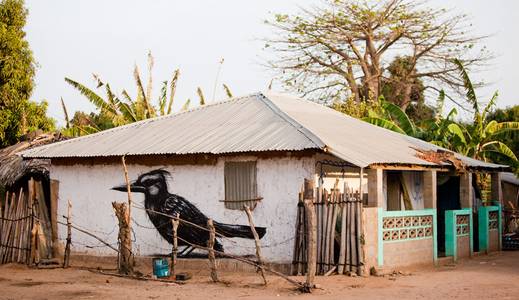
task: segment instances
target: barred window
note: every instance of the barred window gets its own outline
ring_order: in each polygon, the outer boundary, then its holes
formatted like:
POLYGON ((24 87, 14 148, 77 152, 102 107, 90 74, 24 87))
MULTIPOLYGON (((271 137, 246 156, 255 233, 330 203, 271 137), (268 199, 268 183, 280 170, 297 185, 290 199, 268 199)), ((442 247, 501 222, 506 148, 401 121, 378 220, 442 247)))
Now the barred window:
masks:
POLYGON ((242 210, 246 204, 253 210, 258 200, 256 175, 257 177, 256 165, 256 161, 246 161, 242 162, 226 162, 224 167, 225 193, 225 207, 229 209, 242 210))

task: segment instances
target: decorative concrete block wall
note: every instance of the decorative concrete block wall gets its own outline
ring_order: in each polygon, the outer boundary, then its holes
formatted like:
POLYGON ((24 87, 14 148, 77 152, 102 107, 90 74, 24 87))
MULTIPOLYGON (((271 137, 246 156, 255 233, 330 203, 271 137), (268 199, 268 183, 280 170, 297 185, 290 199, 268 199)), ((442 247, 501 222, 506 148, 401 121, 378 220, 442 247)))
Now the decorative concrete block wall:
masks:
POLYGON ((437 259, 437 226, 436 209, 431 209, 404 211, 385 211, 379 207, 378 218, 378 265, 385 267, 402 267, 411 265, 436 263, 437 259))
POLYGON ((470 257, 473 252, 473 228, 472 211, 469 207, 465 209, 457 210, 450 210, 445 212, 445 251, 446 256, 452 256, 455 261, 459 258, 470 257))
POLYGON ((502 217, 500 204, 495 206, 484 206, 480 207, 478 211, 479 243, 479 252, 490 252, 502 250, 501 249, 502 217))

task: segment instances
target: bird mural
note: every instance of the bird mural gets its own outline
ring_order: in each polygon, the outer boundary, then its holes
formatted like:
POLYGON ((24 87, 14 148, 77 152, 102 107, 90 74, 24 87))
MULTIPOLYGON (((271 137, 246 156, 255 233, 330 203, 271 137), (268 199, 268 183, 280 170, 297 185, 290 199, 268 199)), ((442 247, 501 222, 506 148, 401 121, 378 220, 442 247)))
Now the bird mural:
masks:
MULTIPOLYGON (((149 218, 161 236, 171 244, 173 243, 171 218, 164 215, 175 216, 179 214, 180 218, 200 226, 206 228, 208 217, 203 213, 193 204, 184 198, 178 195, 169 193, 167 181, 167 177, 171 176, 168 171, 162 169, 158 169, 140 175, 135 181, 131 182, 130 187, 131 192, 144 193, 144 205, 149 218)), ((187 243, 182 240, 193 244, 205 246, 209 238, 209 232, 183 222, 180 222, 177 229, 178 241, 178 246, 187 246, 182 252, 185 256, 194 249, 187 243)), ((238 238, 255 239, 249 226, 229 224, 214 221, 215 230, 226 237, 233 238, 238 238)), ((261 239, 266 234, 266 227, 255 227, 256 231, 261 239)), ((123 192, 127 192, 127 185, 123 184, 112 188, 114 190, 123 192)), ((224 251, 222 244, 217 239, 214 245, 214 249, 218 251, 224 251)))

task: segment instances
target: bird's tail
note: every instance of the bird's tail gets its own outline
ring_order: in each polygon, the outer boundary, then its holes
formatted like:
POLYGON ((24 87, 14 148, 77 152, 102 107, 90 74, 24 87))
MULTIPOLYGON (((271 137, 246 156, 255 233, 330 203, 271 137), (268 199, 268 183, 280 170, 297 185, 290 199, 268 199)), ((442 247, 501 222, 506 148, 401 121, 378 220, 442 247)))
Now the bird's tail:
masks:
MULTIPOLYGON (((227 237, 236 237, 243 238, 254 239, 250 226, 242 225, 237 225, 215 222, 215 227, 216 231, 227 237)), ((265 235, 266 231, 266 227, 254 227, 260 239, 265 235)))

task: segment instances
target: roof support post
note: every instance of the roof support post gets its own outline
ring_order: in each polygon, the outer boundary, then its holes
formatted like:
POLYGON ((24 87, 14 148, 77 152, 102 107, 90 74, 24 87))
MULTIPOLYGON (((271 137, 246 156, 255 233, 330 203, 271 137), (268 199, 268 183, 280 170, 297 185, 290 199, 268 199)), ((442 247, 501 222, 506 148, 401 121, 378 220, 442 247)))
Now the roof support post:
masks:
POLYGON ((494 172, 492 173, 491 174, 491 200, 500 204, 503 205, 503 197, 501 181, 501 173, 499 172, 494 172))
POLYGON ((437 170, 429 170, 423 172, 423 186, 424 204, 424 208, 428 209, 429 208, 435 209, 437 206, 437 170))
POLYGON ((472 181, 473 179, 473 173, 467 171, 467 172, 462 173, 460 176, 460 202, 461 208, 472 208, 473 206, 473 202, 474 198, 472 181))
POLYGON ((367 169, 368 179, 368 207, 384 207, 384 200, 385 198, 383 192, 383 169, 379 168, 374 169, 367 169))

